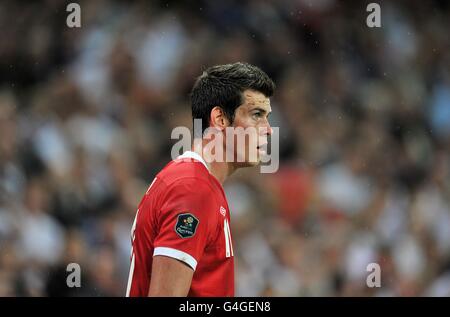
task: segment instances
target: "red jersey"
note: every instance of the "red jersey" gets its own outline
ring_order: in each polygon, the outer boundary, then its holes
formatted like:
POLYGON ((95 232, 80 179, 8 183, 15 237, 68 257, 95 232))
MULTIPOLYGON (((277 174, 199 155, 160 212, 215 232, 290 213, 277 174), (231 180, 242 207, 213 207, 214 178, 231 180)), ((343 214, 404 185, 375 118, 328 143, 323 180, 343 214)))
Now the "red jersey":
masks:
POLYGON ((188 296, 234 296, 234 258, 230 226, 230 215, 226 198, 222 186, 213 175, 209 173, 206 163, 197 153, 188 151, 170 163, 156 176, 140 203, 132 229, 132 246, 131 263, 127 291, 127 296, 148 296, 151 277, 153 256, 159 255, 171 257, 180 260, 194 270, 193 278, 188 296))

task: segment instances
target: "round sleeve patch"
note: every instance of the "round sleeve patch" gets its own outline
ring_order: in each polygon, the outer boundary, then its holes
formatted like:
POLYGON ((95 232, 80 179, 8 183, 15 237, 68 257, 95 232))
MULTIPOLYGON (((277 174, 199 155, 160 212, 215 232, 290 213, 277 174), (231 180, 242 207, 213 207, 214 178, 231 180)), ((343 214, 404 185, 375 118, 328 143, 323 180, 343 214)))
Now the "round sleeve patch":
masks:
POLYGON ((182 238, 188 238, 194 236, 195 233, 198 225, 199 224, 199 220, 193 215, 189 213, 183 213, 178 215, 176 224, 175 229, 176 233, 182 238))

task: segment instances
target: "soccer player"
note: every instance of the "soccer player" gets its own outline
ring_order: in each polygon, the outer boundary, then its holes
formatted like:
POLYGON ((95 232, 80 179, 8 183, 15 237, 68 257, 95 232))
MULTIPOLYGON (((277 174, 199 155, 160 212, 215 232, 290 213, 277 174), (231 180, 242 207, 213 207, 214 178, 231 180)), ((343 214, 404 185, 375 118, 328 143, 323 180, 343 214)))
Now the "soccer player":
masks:
POLYGON ((234 255, 230 224, 230 212, 222 185, 225 180, 238 168, 257 165, 265 151, 268 136, 273 132, 267 119, 271 111, 270 100, 275 88, 273 81, 259 68, 249 64, 239 63, 214 66, 209 68, 198 77, 191 92, 192 119, 201 119, 202 125, 201 135, 194 135, 193 148, 166 165, 155 177, 139 205, 132 229, 132 246, 131 263, 126 296, 234 296, 234 255), (245 137, 245 142, 238 143, 239 134, 234 134, 231 144, 225 140, 235 128, 253 128, 259 132, 255 135, 249 134, 245 137), (207 150, 208 142, 222 140, 220 145, 224 155, 218 158, 207 150), (251 156, 252 151, 257 153, 255 161, 251 156), (227 153, 232 159, 224 159, 227 153))

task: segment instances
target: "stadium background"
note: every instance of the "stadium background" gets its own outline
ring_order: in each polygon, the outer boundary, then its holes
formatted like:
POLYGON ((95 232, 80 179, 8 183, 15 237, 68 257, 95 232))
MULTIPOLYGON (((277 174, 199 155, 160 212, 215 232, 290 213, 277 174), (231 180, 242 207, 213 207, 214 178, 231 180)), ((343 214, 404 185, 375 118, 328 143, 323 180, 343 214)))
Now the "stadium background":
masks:
POLYGON ((381 1, 382 28, 366 27, 366 2, 325 0, 315 1, 205 1, 186 4, 176 1, 81 1, 82 28, 67 28, 65 1, 21 2, 6 0, 0 3, 0 296, 124 296, 129 266, 130 230, 139 200, 155 174, 170 160, 171 128, 182 125, 191 127, 188 93, 196 76, 208 65, 246 60, 259 66, 275 79, 278 87, 272 102, 272 125, 280 127, 281 163, 278 173, 261 175, 256 168, 239 171, 228 180, 225 186, 232 214, 235 255, 237 267, 236 290, 238 296, 450 296, 450 41, 450 5, 444 1, 381 1), (70 262, 82 265, 82 289, 67 289, 65 267, 70 262), (366 265, 372 261, 381 264, 381 288, 366 287, 366 265))

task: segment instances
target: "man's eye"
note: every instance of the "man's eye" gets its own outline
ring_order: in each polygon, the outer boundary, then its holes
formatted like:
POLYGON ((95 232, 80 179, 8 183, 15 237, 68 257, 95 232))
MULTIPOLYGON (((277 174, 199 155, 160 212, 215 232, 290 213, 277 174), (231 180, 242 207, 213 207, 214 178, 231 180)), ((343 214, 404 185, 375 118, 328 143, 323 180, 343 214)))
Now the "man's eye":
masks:
POLYGON ((253 117, 257 119, 261 118, 262 117, 262 113, 261 112, 257 112, 253 114, 253 117))

